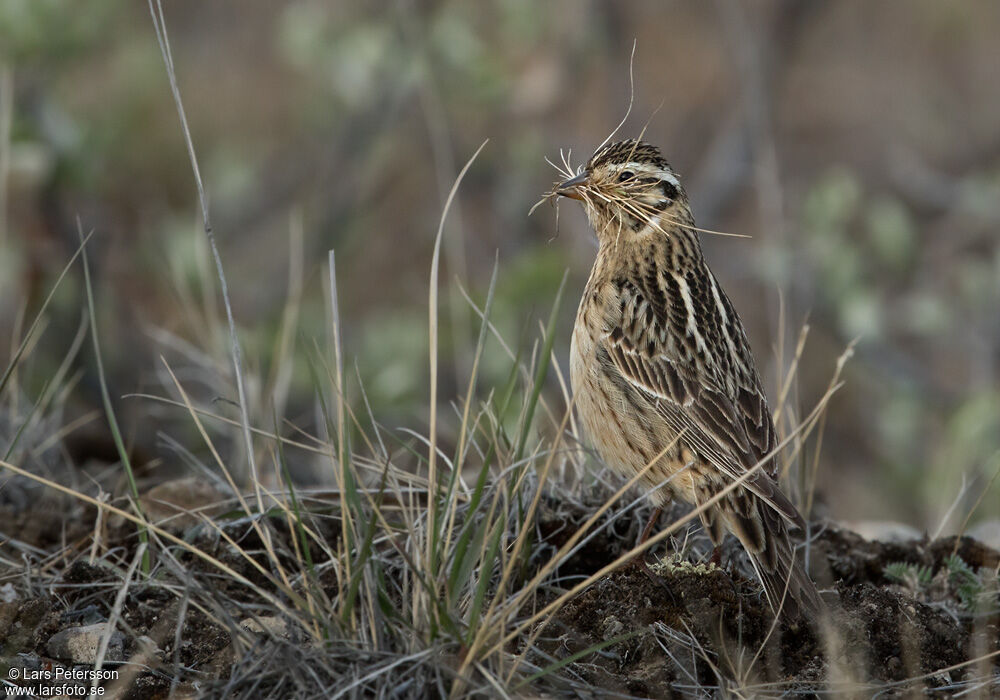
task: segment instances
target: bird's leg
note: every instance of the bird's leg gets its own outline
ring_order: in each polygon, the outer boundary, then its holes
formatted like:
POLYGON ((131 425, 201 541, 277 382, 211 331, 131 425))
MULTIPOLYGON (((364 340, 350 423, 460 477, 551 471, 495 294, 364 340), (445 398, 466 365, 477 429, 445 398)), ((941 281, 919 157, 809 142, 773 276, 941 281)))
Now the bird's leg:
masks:
POLYGON ((637 547, 643 545, 649 538, 654 527, 663 511, 663 507, 660 506, 655 509, 645 527, 637 543, 637 547))
MULTIPOLYGON (((642 546, 649 538, 653 528, 657 522, 662 512, 663 507, 657 507, 652 514, 638 540, 636 547, 642 546)), ((638 553, 634 558, 631 563, 633 567, 641 569, 653 580, 657 580, 656 576, 649 567, 645 560, 645 553, 638 553)))
MULTIPOLYGON (((632 560, 628 566, 642 570, 649 579, 654 583, 666 588, 667 593, 672 601, 675 599, 668 583, 665 579, 654 573, 647 563, 645 559, 644 553, 639 553, 632 560)), ((643 530, 636 545, 637 548, 646 543, 651 535, 653 529, 663 511, 663 506, 658 506, 655 509, 643 530)))
POLYGON ((711 556, 709 560, 709 565, 714 565, 721 568, 721 545, 715 545, 711 556))

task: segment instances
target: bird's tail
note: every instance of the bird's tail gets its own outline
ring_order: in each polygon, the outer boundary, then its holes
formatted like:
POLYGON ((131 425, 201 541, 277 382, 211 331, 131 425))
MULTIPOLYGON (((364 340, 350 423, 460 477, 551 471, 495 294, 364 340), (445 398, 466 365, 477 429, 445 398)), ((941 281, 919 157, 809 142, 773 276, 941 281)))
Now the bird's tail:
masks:
POLYGON ((774 548, 775 556, 771 557, 769 552, 750 553, 751 560, 762 583, 769 603, 773 611, 787 620, 793 620, 801 613, 806 619, 817 620, 827 609, 814 584, 797 558, 786 531, 780 535, 774 533, 769 539, 767 548, 774 548))
POLYGON ((817 620, 826 611, 826 607, 815 586, 798 559, 784 518, 767 503, 751 496, 753 503, 748 510, 755 511, 756 518, 733 518, 738 522, 731 521, 732 531, 741 541, 763 586, 768 601, 774 613, 791 622, 800 614, 810 620, 817 620))

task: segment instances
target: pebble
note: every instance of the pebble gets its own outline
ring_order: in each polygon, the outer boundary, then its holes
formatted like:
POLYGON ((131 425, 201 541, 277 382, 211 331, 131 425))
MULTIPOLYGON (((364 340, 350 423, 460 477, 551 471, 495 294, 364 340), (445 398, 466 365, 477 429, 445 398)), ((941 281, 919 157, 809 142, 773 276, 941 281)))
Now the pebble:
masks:
POLYGON ((218 489, 215 484, 203 478, 194 476, 167 481, 155 486, 140 497, 140 502, 144 512, 150 521, 170 530, 183 531, 201 522, 198 512, 210 517, 220 514, 226 510, 227 495, 218 489))
MULTIPOLYGON (((101 641, 107 629, 107 623, 99 623, 86 626, 67 628, 53 635, 48 641, 46 649, 50 656, 57 659, 77 664, 87 664, 92 665, 96 663, 101 641)), ((125 636, 117 630, 112 633, 104 659, 108 661, 123 661, 125 636)))
POLYGON ((267 632, 274 636, 279 637, 289 638, 290 634, 287 622, 281 618, 274 616, 262 616, 254 618, 247 618, 240 622, 240 627, 254 634, 261 634, 267 632))
POLYGON ((985 544, 995 550, 1000 551, 1000 519, 991 519, 979 523, 969 529, 967 534, 971 537, 985 544))
POLYGON ((9 582, 0 587, 0 602, 11 603, 18 600, 19 596, 12 583, 9 582))
POLYGON ((874 541, 894 543, 903 543, 923 538, 923 533, 915 528, 904 523, 892 521, 857 521, 844 524, 847 529, 856 533, 868 541, 874 541))

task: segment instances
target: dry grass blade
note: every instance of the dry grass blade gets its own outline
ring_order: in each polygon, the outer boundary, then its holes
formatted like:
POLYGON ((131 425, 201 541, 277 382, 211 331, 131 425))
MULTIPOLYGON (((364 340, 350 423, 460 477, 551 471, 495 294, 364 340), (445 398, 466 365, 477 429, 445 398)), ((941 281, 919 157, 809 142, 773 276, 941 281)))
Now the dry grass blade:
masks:
MULTIPOLYGON (((181 126, 199 196, 205 233, 210 246, 220 284, 220 289, 227 316, 227 320, 230 337, 231 354, 238 397, 243 435, 250 480, 256 487, 259 483, 249 418, 249 407, 247 401, 240 344, 233 315, 226 278, 209 215, 208 203, 201 177, 198 162, 177 81, 164 18, 161 0, 152 0, 148 0, 151 15, 181 126)), ((257 492, 258 508, 263 512, 263 500, 257 492)))
POLYGON ((7 213, 8 179, 10 167, 11 135, 11 129, 13 122, 14 90, 13 69, 5 64, 0 64, 0 246, 5 245, 7 236, 7 213))
MULTIPOLYGON (((105 631, 100 640, 94 665, 95 671, 100 671, 103 666, 110 641, 116 630, 118 622, 121 617, 123 607, 136 571, 141 563, 145 558, 147 545, 144 541, 138 547, 113 604, 111 613, 107 622, 105 631)), ((99 686, 98 677, 92 681, 91 688, 92 692, 99 686)))
MULTIPOLYGON (((460 675, 476 657, 476 652, 486 644, 488 639, 495 634, 496 628, 488 622, 492 620, 501 599, 505 594, 507 584, 518 560, 518 556, 526 541, 530 530, 524 526, 515 542, 502 573, 494 598, 483 617, 486 622, 482 627, 471 645, 459 671, 460 675)), ((524 518, 526 523, 531 523, 543 492, 542 486, 554 460, 555 451, 564 433, 571 412, 571 408, 566 411, 565 416, 554 439, 553 449, 543 466, 539 476, 539 484, 524 518)), ((527 475, 527 469, 521 474, 521 480, 527 475)), ((515 485, 515 493, 519 490, 515 485)))
MULTIPOLYGON (((965 532, 973 515, 982 503, 986 496, 991 490, 994 484, 1000 476, 1000 452, 994 454, 992 460, 996 465, 992 475, 981 491, 975 502, 969 510, 958 530, 958 535, 963 535, 965 532)), ((956 555, 958 551, 960 540, 956 539, 952 554, 956 555)), ((947 517, 941 523, 947 522, 947 517)), ((940 535, 940 530, 935 536, 940 535)))
MULTIPOLYGON (((44 313, 52 301, 62 282, 75 262, 84 252, 86 246, 94 232, 92 231, 83 236, 77 249, 63 268, 53 284, 40 309, 25 334, 12 353, 11 358, 0 379, 0 394, 6 388, 21 359, 29 349, 31 343, 37 340, 37 332, 43 324, 44 313)), ((16 337, 15 333, 11 339, 13 344, 16 337)))
MULTIPOLYGON (((432 534, 437 532, 437 487, 438 483, 437 468, 437 452, 438 354, 437 350, 438 334, 438 308, 440 255, 446 217, 460 185, 470 167, 488 142, 486 139, 477 149, 458 174, 447 197, 440 219, 432 256, 429 290, 429 343, 430 371, 430 394, 429 405, 430 413, 428 463, 428 478, 430 493, 428 504, 428 526, 432 534)), ((427 538, 427 548, 425 554, 428 562, 434 562, 436 555, 434 548, 437 540, 433 535, 427 538)))
MULTIPOLYGON (((790 435, 777 445, 775 449, 754 466, 689 513, 651 537, 643 544, 636 546, 576 585, 521 623, 512 631, 503 637, 490 651, 497 651, 539 621, 546 621, 554 612, 577 594, 599 579, 661 542, 716 503, 741 486, 766 464, 768 460, 783 449, 794 436, 790 435)), ((806 419, 793 435, 806 430, 821 418, 829 401, 837 387, 832 387, 820 400, 806 419)))
POLYGON ((148 522, 127 511, 46 478, 39 476, 10 463, 0 461, 0 467, 83 502, 145 528, 150 532, 190 553, 218 570, 230 579, 248 588, 293 620, 298 619, 287 606, 271 593, 251 581, 223 562, 161 527, 148 522))

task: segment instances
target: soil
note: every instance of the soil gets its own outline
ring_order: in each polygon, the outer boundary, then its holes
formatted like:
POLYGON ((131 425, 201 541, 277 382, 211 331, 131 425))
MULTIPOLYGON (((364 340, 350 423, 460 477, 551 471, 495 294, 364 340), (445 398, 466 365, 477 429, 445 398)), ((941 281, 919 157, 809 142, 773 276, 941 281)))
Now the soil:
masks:
MULTIPOLYGON (((950 696, 971 674, 992 679, 992 691, 1000 693, 1000 620, 995 583, 1000 554, 969 537, 892 543, 870 542, 847 530, 828 528, 813 539, 810 570, 831 610, 831 624, 820 630, 801 620, 777 625, 757 583, 740 569, 738 545, 728 542, 724 550, 734 561, 729 567, 694 565, 675 556, 645 568, 633 564, 601 578, 564 607, 546 627, 544 652, 558 659, 601 647, 572 668, 581 682, 621 695, 662 698, 729 689, 753 696, 812 695, 820 688, 848 690, 865 697, 878 689, 881 698, 908 695, 917 688, 933 695, 950 696), (972 571, 979 571, 985 586, 993 585, 984 611, 975 612, 964 605, 947 562, 954 554, 972 571), (885 572, 895 564, 913 571, 923 567, 928 581, 911 589, 885 572), (977 666, 967 660, 993 653, 977 666)), ((566 569, 577 575, 595 572, 621 554, 619 548, 592 549, 568 562, 566 569)))
MULTIPOLYGON (((820 689, 847 690, 859 696, 895 697, 919 692, 944 697, 977 681, 986 691, 1000 692, 1000 604, 995 587, 1000 554, 969 537, 890 543, 872 542, 830 525, 814 536, 810 549, 810 569, 832 611, 830 624, 820 630, 801 619, 777 625, 738 545, 729 541, 722 551, 722 567, 706 564, 709 547, 695 525, 645 566, 630 565, 601 577, 561 608, 537 633, 533 648, 513 647, 542 669, 560 661, 568 696, 589 685, 599 695, 660 698, 734 692, 749 696, 816 695, 820 689)), ((128 631, 124 658, 139 659, 146 643, 152 645, 146 671, 133 678, 121 697, 150 698, 199 693, 224 686, 239 658, 233 646, 235 624, 260 602, 246 588, 209 570, 189 553, 178 560, 192 576, 211 577, 223 607, 229 606, 231 618, 226 624, 157 583, 132 583, 122 603, 120 627, 128 631)), ((105 621, 120 591, 123 570, 87 559, 85 544, 76 559, 33 563, 34 570, 57 572, 45 585, 14 585, 0 604, 0 674, 14 668, 53 667, 70 663, 47 657, 47 641, 60 630, 105 621)), ((558 568, 558 582, 564 589, 607 566, 633 542, 643 519, 630 513, 602 529, 558 568)), ((238 518, 223 524, 225 538, 199 527, 189 528, 184 536, 258 585, 268 585, 258 570, 225 542, 230 537, 250 553, 263 547, 246 521, 238 518)), ((537 563, 545 560, 574 533, 592 510, 549 500, 538 521, 537 563)), ((32 551, 65 546, 64 534, 46 543, 40 533, 65 531, 44 522, 63 513, 35 513, 32 551)), ((134 530, 108 531, 108 541, 134 552, 134 530)), ((3 544, 4 562, 16 561, 9 544, 3 544)), ((328 520, 329 536, 336 538, 336 520, 328 520)), ((15 580, 15 569, 7 569, 4 581, 15 580)), ((332 579, 326 594, 337 595, 332 579)), ((550 600, 561 591, 551 586, 550 600)))

